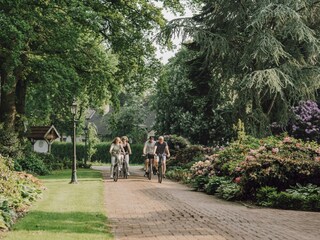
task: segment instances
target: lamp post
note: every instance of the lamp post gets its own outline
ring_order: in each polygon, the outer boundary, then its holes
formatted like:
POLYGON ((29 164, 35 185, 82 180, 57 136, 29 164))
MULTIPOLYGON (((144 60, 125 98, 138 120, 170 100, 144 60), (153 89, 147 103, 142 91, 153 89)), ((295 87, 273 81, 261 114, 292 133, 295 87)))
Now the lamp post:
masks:
POLYGON ((85 162, 84 162, 86 167, 87 163, 88 157, 88 133, 89 129, 88 126, 89 125, 85 126, 84 130, 83 128, 85 135, 85 162))
POLYGON ((70 184, 76 184, 78 183, 77 179, 76 168, 76 126, 77 122, 76 119, 77 107, 77 103, 74 101, 71 106, 71 112, 73 116, 73 156, 72 173, 71 180, 70 184))

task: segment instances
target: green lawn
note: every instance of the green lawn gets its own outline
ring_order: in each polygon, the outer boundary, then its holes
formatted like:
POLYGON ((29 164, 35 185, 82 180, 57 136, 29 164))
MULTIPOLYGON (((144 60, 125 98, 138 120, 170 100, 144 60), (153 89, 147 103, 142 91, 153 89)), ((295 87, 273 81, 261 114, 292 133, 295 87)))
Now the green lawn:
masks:
POLYGON ((112 239, 108 226, 108 221, 105 212, 104 206, 103 183, 101 173, 97 171, 80 169, 78 172, 78 178, 79 184, 69 184, 71 172, 71 170, 55 172, 51 175, 47 176, 41 178, 47 190, 44 191, 43 198, 36 202, 29 213, 23 218, 19 220, 12 231, 5 234, 5 240, 16 240, 20 239, 27 240, 49 240, 53 239, 74 240, 99 240, 112 239))

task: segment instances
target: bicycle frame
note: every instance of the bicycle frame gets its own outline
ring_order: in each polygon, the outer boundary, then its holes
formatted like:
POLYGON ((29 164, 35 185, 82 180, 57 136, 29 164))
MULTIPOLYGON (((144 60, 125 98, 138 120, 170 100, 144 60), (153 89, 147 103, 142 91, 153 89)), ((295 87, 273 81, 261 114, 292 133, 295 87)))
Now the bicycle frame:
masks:
POLYGON ((116 160, 116 162, 113 169, 113 179, 116 183, 117 182, 119 175, 120 171, 121 161, 120 157, 117 154, 115 158, 116 160))
POLYGON ((162 167, 163 161, 163 157, 167 155, 165 154, 159 154, 157 155, 159 160, 158 161, 158 182, 161 183, 162 183, 163 175, 163 171, 162 173, 163 169, 162 171, 163 165, 162 167))

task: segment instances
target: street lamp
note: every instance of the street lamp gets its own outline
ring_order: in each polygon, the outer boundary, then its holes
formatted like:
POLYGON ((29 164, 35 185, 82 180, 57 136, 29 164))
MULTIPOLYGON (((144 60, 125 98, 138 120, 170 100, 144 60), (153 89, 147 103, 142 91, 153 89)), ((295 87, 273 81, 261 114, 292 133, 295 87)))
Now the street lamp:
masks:
POLYGON ((83 130, 84 130, 85 136, 85 166, 87 165, 88 155, 88 133, 89 129, 88 126, 89 125, 85 126, 83 130))
POLYGON ((78 183, 77 179, 76 168, 76 128, 77 120, 76 122, 77 105, 76 101, 74 101, 71 106, 71 112, 73 116, 73 156, 72 173, 71 180, 70 184, 76 184, 78 183))

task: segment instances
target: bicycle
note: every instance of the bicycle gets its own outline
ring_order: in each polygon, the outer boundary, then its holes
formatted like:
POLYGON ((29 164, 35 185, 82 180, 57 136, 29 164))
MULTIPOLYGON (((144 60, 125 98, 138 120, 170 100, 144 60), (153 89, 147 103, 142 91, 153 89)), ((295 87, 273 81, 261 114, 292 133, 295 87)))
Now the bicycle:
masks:
POLYGON ((147 154, 147 157, 149 161, 148 166, 148 172, 147 176, 149 180, 151 180, 153 171, 153 167, 154 155, 152 154, 147 154))
POLYGON ((126 159, 122 159, 122 164, 121 173, 123 178, 127 179, 128 177, 128 165, 126 161, 124 160, 126 159))
POLYGON ((114 182, 118 182, 117 181, 119 177, 120 168, 121 164, 121 161, 118 155, 116 155, 116 162, 113 168, 113 178, 114 182))
POLYGON ((162 165, 163 158, 164 156, 165 158, 166 154, 158 154, 159 161, 158 162, 158 182, 161 183, 162 183, 163 178, 163 174, 162 165))

